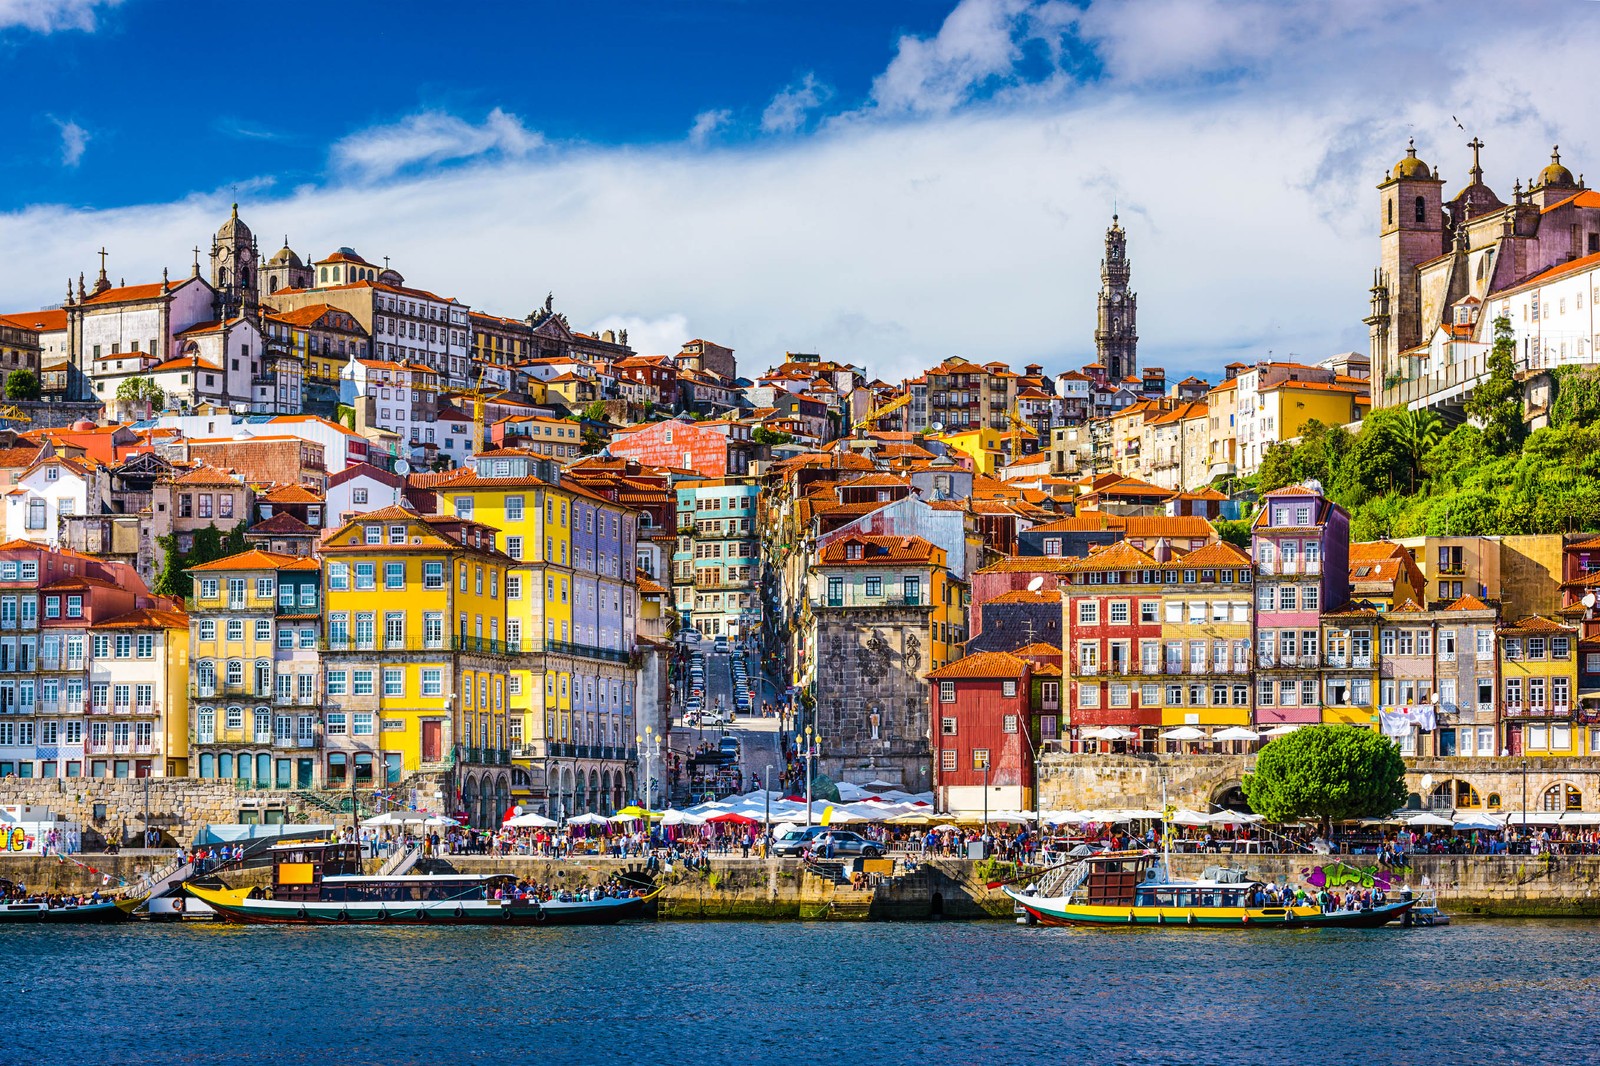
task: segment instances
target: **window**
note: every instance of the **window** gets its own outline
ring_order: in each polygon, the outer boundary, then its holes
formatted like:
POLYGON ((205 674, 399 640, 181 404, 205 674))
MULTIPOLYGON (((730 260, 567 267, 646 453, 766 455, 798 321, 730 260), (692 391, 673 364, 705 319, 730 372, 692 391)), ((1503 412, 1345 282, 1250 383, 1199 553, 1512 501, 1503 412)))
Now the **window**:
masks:
POLYGON ((438 668, 423 668, 421 672, 421 694, 425 696, 442 696, 442 670, 438 668))
POLYGON ((952 716, 946 716, 941 718, 941 735, 948 736, 953 736, 957 735, 957 719, 952 716))
POLYGON ((1077 615, 1078 625, 1089 626, 1097 625, 1099 621, 1099 606, 1098 601, 1090 600, 1079 600, 1078 605, 1077 615))
POLYGON ((1123 625, 1128 624, 1130 617, 1130 604, 1126 601, 1112 601, 1109 605, 1109 622, 1113 625, 1123 625))
POLYGON ((1008 698, 1015 698, 1017 691, 1017 682, 1014 680, 1004 680, 1002 683, 1002 696, 1008 698))
POLYGON ((385 667, 383 671, 383 695, 387 697, 396 697, 404 695, 404 668, 391 668, 385 667))
MULTIPOLYGON (((374 590, 376 586, 376 563, 357 563, 355 567, 355 589, 360 590, 374 590)), ((376 529, 381 529, 381 527, 370 527, 376 529)))
POLYGON ((444 566, 443 561, 428 561, 423 563, 423 585, 425 589, 432 590, 444 589, 445 585, 444 566))
MULTIPOLYGON (((385 588, 391 590, 403 589, 405 585, 405 564, 401 562, 387 562, 385 566, 385 588)), ((403 531, 405 527, 399 527, 403 531)))
POLYGON ((974 770, 982 771, 988 769, 990 765, 989 754, 988 749, 974 749, 972 753, 972 765, 974 770))
POLYGON ((941 770, 945 772, 954 772, 957 768, 958 762, 958 751, 946 749, 941 752, 941 770))
POLYGON ((351 690, 351 695, 372 695, 374 691, 374 677, 372 669, 356 669, 352 671, 351 690))
MULTIPOLYGON (((955 683, 943 680, 940 684, 940 703, 954 703, 956 699, 955 683)), ((947 732, 953 734, 954 730, 954 718, 944 719, 950 726, 947 732)))
POLYGON ((350 588, 349 579, 349 569, 348 564, 335 562, 328 565, 328 585, 330 590, 337 591, 346 591, 350 588))

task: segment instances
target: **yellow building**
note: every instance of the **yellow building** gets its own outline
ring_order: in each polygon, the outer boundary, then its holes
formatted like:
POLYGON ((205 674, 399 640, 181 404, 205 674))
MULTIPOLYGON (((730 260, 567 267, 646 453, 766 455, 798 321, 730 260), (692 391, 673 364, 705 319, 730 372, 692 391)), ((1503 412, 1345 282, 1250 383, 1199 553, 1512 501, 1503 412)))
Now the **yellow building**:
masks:
MULTIPOLYGON (((194 735, 190 750, 191 774, 204 779, 232 779, 247 787, 270 788, 276 779, 275 756, 293 754, 275 742, 276 650, 280 568, 292 565, 317 567, 313 560, 252 550, 189 569, 194 591, 189 604, 190 632, 190 703, 194 735)), ((306 758, 314 749, 314 733, 306 734, 306 758)))
MULTIPOLYGON (((1150 707, 1153 695, 1160 699, 1162 727, 1166 729, 1188 726, 1210 734, 1229 726, 1248 727, 1252 718, 1250 682, 1252 571, 1249 556, 1235 545, 1217 541, 1164 564, 1164 596, 1108 606, 1108 612, 1138 613, 1140 632, 1149 632, 1155 610, 1161 610, 1159 636, 1138 638, 1138 667, 1133 666, 1133 648, 1128 648, 1125 658, 1131 675, 1137 669, 1141 706, 1150 707)), ((1167 741, 1182 748, 1183 742, 1167 741)))
POLYGON ((1571 756, 1590 754, 1586 741, 1587 733, 1577 715, 1577 628, 1535 614, 1499 628, 1500 686, 1507 747, 1512 754, 1571 756))
POLYGON ((1377 646, 1379 625, 1383 616, 1374 605, 1354 603, 1335 611, 1321 614, 1321 642, 1323 657, 1322 723, 1358 725, 1378 729, 1379 658, 1374 653, 1377 646))
POLYGON ((506 581, 515 561, 499 547, 499 530, 464 517, 424 515, 397 506, 366 513, 343 524, 323 541, 325 720, 331 760, 339 736, 370 743, 380 761, 394 753, 403 774, 421 771, 450 774, 455 793, 445 805, 464 808, 472 825, 495 826, 510 800, 511 782, 506 688, 514 657, 507 642, 506 581))
MULTIPOLYGON (((995 476, 997 470, 1009 461, 1012 431, 982 427, 963 431, 947 433, 934 438, 946 445, 951 451, 956 452, 972 461, 974 472, 987 476, 995 476)), ((1027 440, 1037 436, 1027 430, 1019 430, 1027 440)), ((1019 455, 1023 449, 1019 444, 1019 455)))
POLYGON ((111 733, 113 740, 112 755, 123 752, 122 743, 135 760, 135 776, 145 776, 137 771, 143 755, 154 764, 148 772, 154 776, 189 777, 189 618, 181 612, 142 608, 89 626, 91 700, 98 698, 97 711, 133 717, 132 729, 113 718, 111 733), (117 740, 118 729, 127 730, 130 741, 117 740))

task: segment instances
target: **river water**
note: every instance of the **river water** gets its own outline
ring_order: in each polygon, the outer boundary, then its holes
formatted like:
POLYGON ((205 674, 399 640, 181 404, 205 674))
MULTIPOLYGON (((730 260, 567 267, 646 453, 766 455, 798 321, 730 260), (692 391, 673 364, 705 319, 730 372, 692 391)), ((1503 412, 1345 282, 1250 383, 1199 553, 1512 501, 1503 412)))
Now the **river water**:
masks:
POLYGON ((0 988, 9 1019, 0 1036, 0 1063, 184 1064, 635 1063, 929 1063, 1381 1063, 1475 1064, 1600 1061, 1600 922, 1470 922, 1442 929, 1244 931, 1039 929, 1003 924, 662 923, 570 930, 287 928, 222 926, 0 927, 0 988))

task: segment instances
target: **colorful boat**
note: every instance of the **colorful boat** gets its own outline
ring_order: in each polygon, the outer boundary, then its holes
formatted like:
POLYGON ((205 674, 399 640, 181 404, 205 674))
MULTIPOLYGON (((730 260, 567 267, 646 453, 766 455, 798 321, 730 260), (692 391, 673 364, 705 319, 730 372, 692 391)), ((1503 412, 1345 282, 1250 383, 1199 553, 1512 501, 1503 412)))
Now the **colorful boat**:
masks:
POLYGON ((1061 867, 1057 876, 1045 878, 1038 888, 1021 891, 1005 888, 1030 924, 1098 926, 1191 926, 1213 928, 1262 928, 1275 929, 1321 927, 1372 928, 1403 920, 1416 902, 1410 898, 1357 910, 1325 910, 1317 905, 1257 906, 1256 892, 1269 886, 1244 876, 1241 871, 1216 869, 1200 880, 1172 880, 1153 851, 1103 853, 1084 857, 1077 865, 1061 867))
POLYGON ((272 889, 186 882, 183 890, 212 908, 222 921, 263 924, 347 925, 356 924, 477 925, 546 925, 607 924, 641 915, 646 899, 638 896, 556 901, 495 897, 495 890, 513 879, 499 874, 361 875, 361 845, 344 843, 300 842, 274 846, 272 889))
POLYGON ((143 901, 143 897, 123 900, 108 899, 87 903, 64 903, 41 900, 25 900, 6 893, 17 888, 12 882, 0 881, 0 900, 0 923, 67 924, 98 924, 128 921, 134 909, 143 901))

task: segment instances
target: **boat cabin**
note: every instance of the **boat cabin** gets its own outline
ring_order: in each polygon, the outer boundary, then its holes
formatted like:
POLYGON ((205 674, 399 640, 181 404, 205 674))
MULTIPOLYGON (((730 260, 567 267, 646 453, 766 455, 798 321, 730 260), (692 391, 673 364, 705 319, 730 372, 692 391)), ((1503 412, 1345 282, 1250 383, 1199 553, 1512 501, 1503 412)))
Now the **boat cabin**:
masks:
POLYGON ((1135 892, 1134 906, 1194 909, 1249 907, 1254 889, 1254 885, 1193 883, 1189 884, 1157 884, 1140 885, 1135 892))
POLYGON ((357 843, 323 842, 308 841, 273 846, 273 898, 282 901, 319 901, 322 897, 324 880, 333 877, 360 875, 362 871, 361 845, 357 843))
POLYGON ((1089 868, 1083 887, 1086 903, 1091 906, 1120 906, 1133 904, 1136 889, 1145 879, 1156 857, 1148 852, 1112 852, 1086 857, 1089 868))

